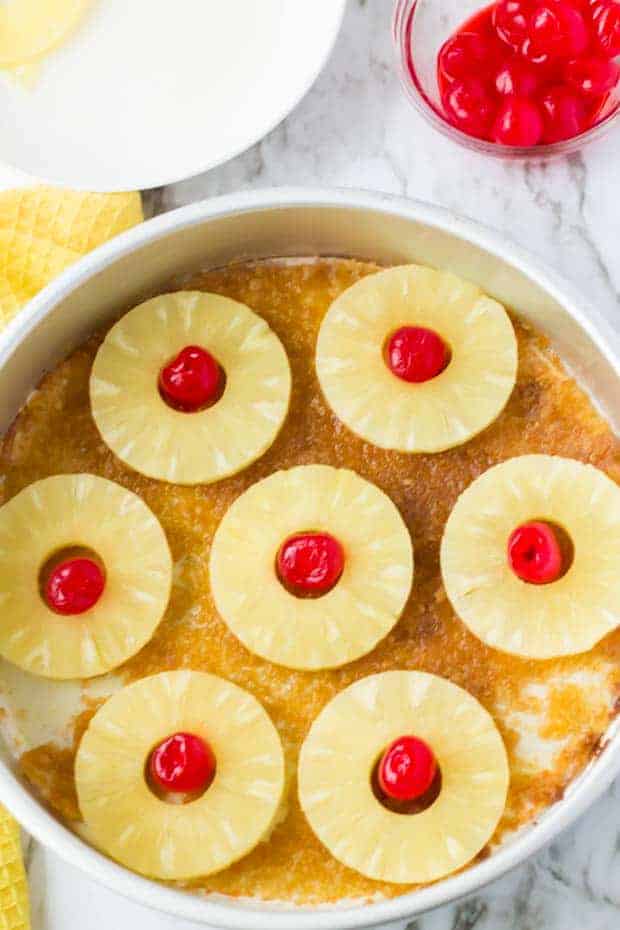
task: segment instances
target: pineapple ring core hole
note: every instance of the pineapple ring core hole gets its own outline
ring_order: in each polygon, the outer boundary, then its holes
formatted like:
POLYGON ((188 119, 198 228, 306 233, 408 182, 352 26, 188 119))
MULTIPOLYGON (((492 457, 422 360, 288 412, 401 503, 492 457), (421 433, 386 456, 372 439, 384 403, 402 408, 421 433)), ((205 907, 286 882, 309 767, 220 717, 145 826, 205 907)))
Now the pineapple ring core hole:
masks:
MULTIPOLYGON (((41 565, 38 575, 38 586, 40 597, 48 608, 56 613, 65 613, 65 611, 56 610, 54 606, 49 603, 48 592, 48 587, 51 577, 59 566, 66 562, 77 560, 87 560, 95 564, 103 577, 103 589, 105 589, 106 579, 106 572, 105 565, 101 557, 93 549, 77 544, 61 547, 51 554, 41 565)), ((67 611, 73 614, 74 611, 67 611)))
POLYGON ((412 800, 405 801, 392 798, 386 795, 380 786, 379 775, 380 766, 385 752, 385 748, 379 754, 372 768, 370 776, 370 784, 373 795, 382 806, 393 813, 404 815, 413 815, 421 813, 431 807, 439 797, 442 789, 442 775, 440 765, 436 760, 436 771, 432 783, 425 793, 412 800))
POLYGON ((181 349, 177 354, 166 361, 160 369, 157 381, 157 387, 161 398, 166 405, 177 412, 186 413, 197 413, 213 407, 222 397, 226 389, 227 375, 219 361, 205 347, 188 345, 181 349), (174 388, 166 389, 165 376, 174 365, 177 369, 176 374, 182 383, 174 388), (194 359, 190 358, 194 352, 194 359))
MULTIPOLYGON (((200 737, 190 733, 182 733, 178 732, 171 735, 155 744, 147 754, 144 765, 144 779, 150 791, 160 800, 166 803, 177 805, 184 805, 197 800, 205 794, 213 783, 217 770, 217 763, 216 758, 209 744, 200 737), (194 762, 194 775, 198 775, 201 785, 193 790, 189 785, 183 785, 178 789, 167 787, 158 781, 154 773, 155 768, 154 763, 156 753, 180 737, 194 741, 195 745, 194 750, 198 749, 203 757, 196 760, 189 759, 190 764, 194 762)), ((186 776, 186 772, 177 772, 177 779, 179 774, 182 780, 186 776)))
MULTIPOLYGON (((548 581, 531 582, 523 578, 519 578, 526 584, 534 583, 541 584, 550 584, 563 578, 569 571, 573 564, 575 555, 575 548, 571 537, 567 530, 559 524, 554 521, 543 518, 534 518, 531 520, 525 521, 516 528, 507 543, 507 552, 508 552, 511 540, 515 532, 522 527, 532 524, 541 523, 551 530, 559 549, 560 557, 560 566, 559 571, 553 578, 548 581)), ((511 564, 509 552, 508 554, 508 564, 517 577, 520 577, 511 564)))
POLYGON ((277 551, 275 559, 275 570, 278 580, 289 593, 298 598, 317 599, 329 593, 338 583, 344 570, 345 556, 342 545, 332 534, 317 530, 306 530, 288 536, 277 551))
POLYGON ((414 326, 406 324, 395 329, 385 338, 382 348, 382 355, 386 366, 393 375, 401 380, 411 384, 422 383, 433 380, 447 369, 452 359, 452 349, 445 339, 437 332, 427 327, 414 326))

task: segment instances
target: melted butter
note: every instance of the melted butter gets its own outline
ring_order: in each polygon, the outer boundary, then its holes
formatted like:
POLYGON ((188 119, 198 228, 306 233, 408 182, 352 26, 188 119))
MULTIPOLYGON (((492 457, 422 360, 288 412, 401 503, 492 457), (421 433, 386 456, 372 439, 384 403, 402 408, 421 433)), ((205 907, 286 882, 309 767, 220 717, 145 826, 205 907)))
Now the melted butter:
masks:
MULTIPOLYGON (((507 406, 495 423, 467 444, 441 454, 412 456, 381 450, 359 440, 338 422, 323 400, 314 371, 314 350, 319 324, 331 301, 345 288, 375 269, 373 265, 341 260, 324 260, 312 263, 239 265, 199 275, 182 285, 214 291, 247 303, 268 321, 285 345, 294 375, 290 415, 274 445, 259 461, 238 475, 211 486, 179 487, 156 482, 129 471, 103 444, 91 419, 87 377, 102 334, 91 339, 47 376, 27 404, 0 448, 0 501, 8 499, 34 480, 60 472, 90 471, 118 482, 141 495, 164 526, 175 561, 175 581, 169 608, 152 641, 119 672, 127 682, 162 670, 185 667, 217 673, 252 692, 263 704, 283 737, 289 776, 288 808, 268 841, 227 870, 192 884, 201 890, 234 896, 313 903, 398 895, 407 887, 373 882, 337 863, 314 837, 296 798, 295 773, 299 748, 312 721, 336 692, 365 675, 395 668, 425 670, 446 677, 470 691, 492 713, 504 737, 511 765, 511 785, 506 812, 492 843, 498 843, 560 797, 567 783, 586 766, 610 717, 620 686, 620 629, 583 656, 540 662, 500 654, 475 639, 452 612, 441 583, 438 549, 445 521, 460 492, 485 469, 506 458, 534 451, 573 457, 593 464, 620 480, 620 444, 542 336, 516 322, 520 358, 517 385, 507 406), (217 615, 209 589, 208 564, 212 535, 229 504, 254 482, 278 469, 312 461, 351 468, 380 487, 394 499, 413 537, 416 564, 413 594, 397 626, 371 654, 339 670, 307 673, 281 669, 247 652, 217 615)), ((78 816, 70 766, 89 710, 66 723, 73 736, 62 745, 48 742, 22 755, 22 771, 50 806, 68 822, 78 816)))
POLYGON ((36 78, 37 70, 28 67, 66 41, 80 23, 85 13, 91 5, 92 0, 0 0, 0 68, 8 69, 22 83, 27 85, 36 78))
POLYGON ((26 90, 30 90, 35 87, 40 75, 41 69, 41 64, 37 62, 21 65, 4 69, 5 73, 17 84, 26 90))

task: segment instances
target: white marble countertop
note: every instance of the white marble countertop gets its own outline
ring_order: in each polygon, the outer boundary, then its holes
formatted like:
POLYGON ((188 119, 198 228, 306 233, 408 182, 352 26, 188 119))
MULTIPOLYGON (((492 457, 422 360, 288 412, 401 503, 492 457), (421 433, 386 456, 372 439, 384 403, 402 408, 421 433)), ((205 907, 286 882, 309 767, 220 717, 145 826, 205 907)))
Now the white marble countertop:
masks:
MULTIPOLYGON (((204 175, 145 195, 148 212, 160 212, 188 202, 239 189, 294 184, 372 188, 431 201, 488 223, 544 258, 585 291, 612 322, 619 318, 620 266, 620 127, 584 153, 548 164, 503 163, 462 150, 430 129, 405 100, 395 75, 390 33, 391 0, 350 0, 341 35, 325 71, 294 113, 260 144, 228 164, 204 175)), ((571 930, 617 930, 620 926, 620 787, 620 782, 580 823, 540 856, 465 902, 436 911, 410 924, 408 930, 571 930)), ((28 850, 34 930, 173 930, 189 930, 191 925, 136 906, 103 889, 33 843, 28 850)))

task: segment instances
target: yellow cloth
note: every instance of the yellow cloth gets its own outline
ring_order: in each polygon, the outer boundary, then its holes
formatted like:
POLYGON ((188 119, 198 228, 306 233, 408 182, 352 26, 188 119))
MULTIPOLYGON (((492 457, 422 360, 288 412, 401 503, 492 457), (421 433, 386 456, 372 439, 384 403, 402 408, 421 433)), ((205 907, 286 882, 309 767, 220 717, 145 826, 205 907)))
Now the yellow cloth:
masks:
MULTIPOLYGON (((102 194, 73 192, 44 186, 12 190, 0 193, 0 328, 13 317, 26 302, 69 265, 100 244, 143 220, 141 200, 139 193, 102 194)), ((9 813, 0 804, 0 930, 30 930, 30 920, 27 884, 21 851, 19 827, 9 813)))
POLYGON ((4 807, 0 806, 0 930, 30 930, 30 916, 27 884, 21 849, 19 827, 4 807))
POLYGON ((143 220, 141 200, 139 193, 99 194, 68 191, 45 186, 13 190, 0 193, 0 327, 10 320, 21 307, 57 275, 84 254, 109 239, 143 220))

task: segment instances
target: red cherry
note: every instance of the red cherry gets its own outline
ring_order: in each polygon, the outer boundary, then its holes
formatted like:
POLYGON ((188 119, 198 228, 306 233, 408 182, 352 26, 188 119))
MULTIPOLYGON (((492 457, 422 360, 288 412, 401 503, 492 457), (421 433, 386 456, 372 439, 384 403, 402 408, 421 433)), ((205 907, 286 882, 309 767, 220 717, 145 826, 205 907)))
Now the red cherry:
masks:
POLYGON ((474 74, 479 76, 491 70, 495 50, 489 38, 479 33, 471 32, 458 33, 447 40, 439 51, 438 64, 440 75, 448 82, 474 74))
POLYGON ((164 740, 151 752, 148 763, 148 774, 154 786, 165 792, 180 793, 194 793, 206 790, 211 783, 215 774, 216 762, 214 754, 208 743, 201 738, 190 733, 178 732, 164 740))
POLYGON ((424 741, 412 736, 402 736, 390 744, 384 753, 379 763, 378 776, 379 785, 384 794, 390 798, 400 801, 413 801, 426 793, 434 781, 437 771, 437 762, 431 749, 424 741))
POLYGON ((527 34, 527 30, 533 4, 527 0, 498 0, 493 9, 492 19, 493 25, 500 39, 515 50, 519 50, 527 34))
POLYGON ((584 100, 564 85, 558 85, 549 89, 540 99, 544 122, 543 141, 549 143, 565 140, 578 135, 586 129, 588 124, 587 109, 584 100))
POLYGON ((517 527, 511 534, 508 541, 508 559, 510 567, 521 580, 534 584, 546 584, 557 580, 561 575, 563 566, 561 549, 555 532, 549 524, 539 521, 533 521, 517 527))
POLYGON ((55 612, 65 615, 77 615, 85 612, 94 606, 102 595, 105 585, 105 576, 99 565, 90 558, 70 558, 57 565, 50 574, 44 588, 44 599, 48 606, 55 612))
POLYGON ((430 380, 440 374, 446 367, 449 361, 449 352, 446 345, 437 333, 424 327, 404 326, 393 333, 388 342, 386 350, 387 364, 392 373, 401 379, 410 383, 420 383, 430 380))
POLYGON ((587 119, 587 128, 593 127, 619 109, 620 104, 617 93, 608 92, 600 97, 587 98, 589 105, 587 119))
POLYGON ((567 63, 564 74, 567 84, 579 93, 588 96, 600 96, 612 90, 617 84, 620 78, 620 66, 614 61, 602 58, 580 58, 567 63))
POLYGON ((489 131, 494 115, 495 108, 494 103, 483 82, 474 76, 455 81, 447 90, 443 99, 444 109, 449 120, 464 132, 470 135, 483 138, 488 137, 489 131))
POLYGON ((620 3, 615 0, 602 0, 593 10, 594 27, 594 42, 600 53, 609 58, 613 58, 620 54, 620 3))
POLYGON ((495 76, 495 87, 499 95, 506 96, 528 97, 538 89, 540 82, 539 75, 536 70, 517 58, 502 63, 495 76))
POLYGON ((493 126, 492 136, 494 141, 502 145, 519 146, 523 147, 536 145, 541 140, 543 129, 543 121, 539 110, 535 103, 527 99, 516 97, 508 97, 501 106, 493 126))
POLYGON ((186 346, 160 371, 159 384, 160 392, 167 403, 175 409, 184 412, 196 412, 216 399, 221 386, 222 373, 217 362, 209 352, 199 346, 186 346))
POLYGON ((277 555, 276 564, 278 576, 287 589, 299 596, 319 596, 328 592, 335 586, 343 572, 345 559, 343 548, 336 538, 327 533, 312 532, 294 534, 283 543, 277 555))
POLYGON ((521 47, 521 53, 533 63, 541 64, 554 59, 578 57, 584 52, 588 44, 588 31, 582 14, 565 0, 547 0, 535 9, 529 22, 526 36, 521 47))

